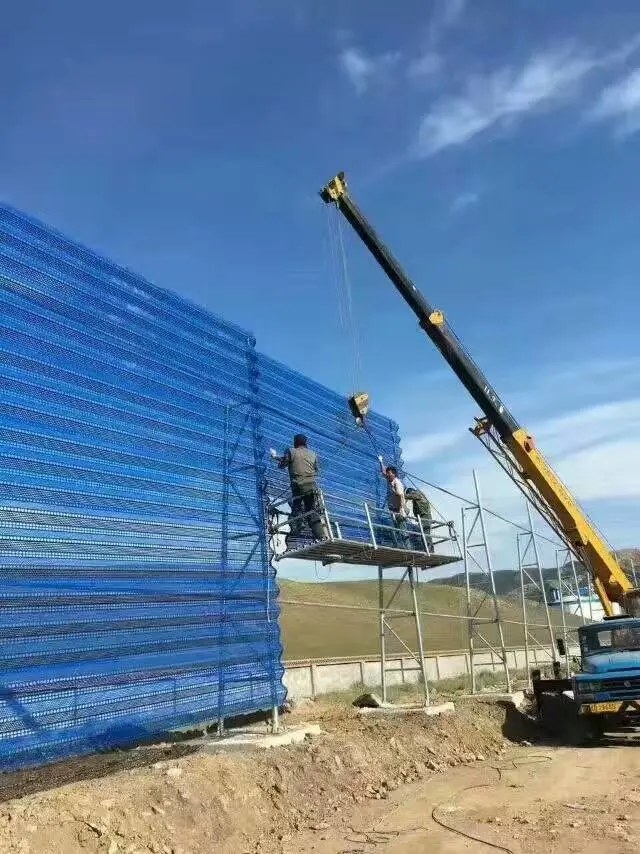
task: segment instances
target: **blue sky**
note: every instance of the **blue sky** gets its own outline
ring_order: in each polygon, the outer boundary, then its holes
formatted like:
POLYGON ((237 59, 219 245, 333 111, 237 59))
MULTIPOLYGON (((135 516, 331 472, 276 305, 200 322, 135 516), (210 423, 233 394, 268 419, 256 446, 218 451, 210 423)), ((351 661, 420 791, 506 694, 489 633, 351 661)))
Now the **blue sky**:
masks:
MULTIPOLYGON (((400 421, 410 469, 469 494, 471 467, 479 468, 487 501, 521 517, 521 504, 466 431, 476 411, 357 239, 345 230, 361 366, 356 372, 351 336, 340 330, 337 283, 331 266, 327 213, 315 193, 337 170, 345 168, 355 197, 431 302, 440 307, 520 420, 537 433, 542 446, 616 546, 640 543, 640 361, 638 335, 640 248, 640 9, 634 1, 568 0, 556 5, 524 0, 405 2, 392 7, 380 1, 238 0, 232 3, 116 1, 102 6, 69 0, 6 8, 0 47, 0 104, 4 121, 0 144, 0 184, 4 198, 133 269, 255 332, 261 349, 348 394, 354 381, 371 391, 376 407, 400 421)), ((510 563, 512 534, 497 533, 500 562, 510 563)))

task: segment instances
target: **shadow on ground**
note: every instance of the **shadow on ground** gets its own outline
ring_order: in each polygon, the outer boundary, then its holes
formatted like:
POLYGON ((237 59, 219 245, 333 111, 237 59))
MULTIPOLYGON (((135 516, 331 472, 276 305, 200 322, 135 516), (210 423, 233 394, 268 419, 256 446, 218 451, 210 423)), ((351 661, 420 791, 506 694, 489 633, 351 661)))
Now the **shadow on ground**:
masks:
POLYGON ((499 703, 505 710, 505 719, 502 729, 503 737, 518 744, 526 741, 536 745, 552 747, 602 747, 611 746, 640 747, 640 732, 625 730, 607 732, 599 737, 595 737, 585 718, 580 717, 571 698, 561 694, 550 694, 543 697, 543 721, 538 720, 532 707, 517 708, 510 703, 499 703))
MULTIPOLYGON (((176 760, 197 752, 201 748, 198 739, 217 736, 217 724, 212 724, 193 729, 161 734, 135 746, 94 753, 24 770, 0 773, 0 804, 12 799, 53 789, 71 783, 101 778, 125 770, 148 767, 157 762, 176 760)), ((262 722, 266 726, 264 712, 226 720, 225 724, 230 730, 262 722)))

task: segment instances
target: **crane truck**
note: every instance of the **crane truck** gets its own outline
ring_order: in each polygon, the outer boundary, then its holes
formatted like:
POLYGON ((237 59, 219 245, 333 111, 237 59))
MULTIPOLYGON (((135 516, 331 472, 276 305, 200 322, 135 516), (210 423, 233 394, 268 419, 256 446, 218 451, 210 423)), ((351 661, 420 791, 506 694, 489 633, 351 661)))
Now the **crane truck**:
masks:
POLYGON ((430 305, 377 234, 348 191, 345 176, 341 171, 319 192, 323 201, 334 205, 358 235, 417 318, 420 325, 479 407, 482 413, 471 430, 515 484, 590 574, 605 614, 604 621, 578 628, 581 656, 580 668, 570 679, 534 679, 534 691, 541 710, 544 694, 571 691, 581 720, 597 734, 630 718, 640 724, 640 589, 634 587, 602 536, 537 447, 533 436, 518 423, 453 331, 444 314, 430 305))

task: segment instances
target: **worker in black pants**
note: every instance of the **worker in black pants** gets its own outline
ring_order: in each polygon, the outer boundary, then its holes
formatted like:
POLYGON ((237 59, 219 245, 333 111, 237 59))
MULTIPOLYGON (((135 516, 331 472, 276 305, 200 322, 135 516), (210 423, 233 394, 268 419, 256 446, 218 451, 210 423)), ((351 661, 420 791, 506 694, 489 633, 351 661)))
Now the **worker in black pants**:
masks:
POLYGON ((294 438, 292 448, 288 449, 282 456, 278 456, 275 450, 271 450, 271 455, 281 469, 288 468, 291 487, 291 512, 289 518, 290 531, 285 540, 287 549, 293 548, 295 540, 300 538, 306 521, 314 540, 321 540, 326 538, 325 528, 318 510, 319 499, 317 486, 318 460, 316 453, 308 448, 307 437, 298 433, 294 438))
POLYGON ((405 488, 405 499, 412 502, 413 515, 421 522, 428 553, 432 554, 434 551, 433 539, 431 534, 432 518, 431 506, 429 501, 421 490, 411 487, 405 488))

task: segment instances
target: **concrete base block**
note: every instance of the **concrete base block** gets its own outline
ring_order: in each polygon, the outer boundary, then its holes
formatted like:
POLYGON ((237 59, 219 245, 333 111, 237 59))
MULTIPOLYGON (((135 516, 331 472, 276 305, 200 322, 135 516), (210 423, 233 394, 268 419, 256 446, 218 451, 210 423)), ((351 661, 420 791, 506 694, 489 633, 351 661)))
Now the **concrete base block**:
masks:
POLYGON ((436 716, 444 714, 452 714, 456 711, 453 702, 445 702, 445 703, 427 706, 401 705, 387 704, 377 708, 362 707, 358 709, 359 714, 367 715, 394 716, 420 713, 429 716, 436 716))
POLYGON ((449 701, 444 703, 429 706, 424 709, 425 714, 429 716, 437 716, 445 714, 455 714, 455 708, 454 703, 449 701))
POLYGON ((322 731, 318 724, 309 724, 289 728, 285 731, 275 734, 266 734, 262 731, 257 731, 249 729, 231 730, 221 738, 213 737, 205 740, 192 742, 205 752, 210 753, 257 750, 263 750, 301 743, 309 736, 319 736, 322 731))
POLYGON ((519 708, 525 704, 525 696, 523 690, 510 693, 500 693, 486 692, 464 695, 464 699, 471 699, 480 701, 496 703, 499 702, 512 704, 515 708, 519 708))

